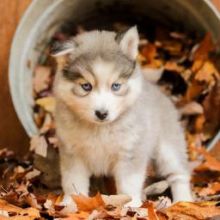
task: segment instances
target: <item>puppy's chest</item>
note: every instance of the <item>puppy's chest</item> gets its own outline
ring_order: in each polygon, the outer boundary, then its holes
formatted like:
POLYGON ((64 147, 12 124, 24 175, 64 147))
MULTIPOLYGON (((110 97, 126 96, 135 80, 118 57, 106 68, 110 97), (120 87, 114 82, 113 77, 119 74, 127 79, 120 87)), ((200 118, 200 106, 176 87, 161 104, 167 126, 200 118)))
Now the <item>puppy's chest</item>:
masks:
POLYGON ((124 157, 132 157, 132 142, 134 141, 134 137, 131 138, 126 131, 106 129, 100 130, 87 130, 78 128, 75 132, 70 132, 68 137, 71 137, 70 145, 68 150, 76 156, 81 157, 94 174, 97 175, 110 174, 118 160, 124 157))

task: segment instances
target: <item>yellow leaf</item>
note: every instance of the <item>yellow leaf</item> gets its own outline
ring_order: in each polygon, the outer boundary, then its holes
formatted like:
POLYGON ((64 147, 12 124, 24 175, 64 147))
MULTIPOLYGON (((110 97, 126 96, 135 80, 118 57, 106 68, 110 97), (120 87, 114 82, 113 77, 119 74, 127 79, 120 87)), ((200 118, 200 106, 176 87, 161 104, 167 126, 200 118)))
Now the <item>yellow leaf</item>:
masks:
POLYGON ((37 99, 35 103, 40 106, 45 110, 51 113, 53 113, 55 109, 55 98, 50 96, 49 97, 45 97, 43 98, 37 99))

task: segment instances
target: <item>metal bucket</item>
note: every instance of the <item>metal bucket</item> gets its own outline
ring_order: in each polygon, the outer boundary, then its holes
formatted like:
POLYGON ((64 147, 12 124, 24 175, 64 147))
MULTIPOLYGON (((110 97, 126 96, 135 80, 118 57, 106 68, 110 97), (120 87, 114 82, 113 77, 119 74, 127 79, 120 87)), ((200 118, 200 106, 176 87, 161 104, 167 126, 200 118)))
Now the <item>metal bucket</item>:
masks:
MULTIPOLYGON (((57 29, 60 26, 68 20, 79 21, 94 11, 97 5, 97 0, 44 0, 42 1, 34 0, 26 12, 21 21, 15 35, 12 46, 10 59, 9 76, 10 89, 15 109, 21 122, 29 136, 35 135, 38 131, 33 119, 32 114, 33 97, 32 96, 32 77, 33 71, 41 52, 45 45, 57 29), (36 44, 38 49, 36 51, 36 44)), ((211 32, 214 41, 220 40, 220 15, 216 9, 209 0, 174 0, 170 1, 164 0, 156 0, 152 1, 146 0, 117 0, 121 4, 130 4, 133 9, 139 13, 146 15, 154 20, 158 20, 161 22, 172 24, 174 26, 180 26, 189 31, 196 31, 202 34, 206 32, 211 32)), ((99 3, 104 6, 112 4, 113 0, 99 0, 99 3)), ((209 148, 220 138, 220 131, 210 145, 209 148)))

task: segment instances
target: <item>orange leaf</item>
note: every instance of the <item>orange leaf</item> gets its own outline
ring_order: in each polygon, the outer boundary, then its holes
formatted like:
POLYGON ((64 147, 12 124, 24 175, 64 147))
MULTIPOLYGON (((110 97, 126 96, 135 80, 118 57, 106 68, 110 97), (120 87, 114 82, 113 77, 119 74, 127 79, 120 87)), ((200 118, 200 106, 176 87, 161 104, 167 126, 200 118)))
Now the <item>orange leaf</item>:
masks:
POLYGON ((16 213, 16 215, 19 215, 15 217, 21 216, 22 217, 27 216, 31 219, 39 218, 40 216, 39 210, 38 210, 35 208, 27 208, 23 209, 19 207, 12 205, 5 201, 1 199, 0 200, 0 210, 4 210, 6 212, 11 212, 16 213))
POLYGON ((205 120, 206 120, 204 115, 203 114, 198 116, 197 117, 195 121, 195 127, 194 125, 195 129, 195 130, 197 133, 202 132, 204 126, 205 120))
POLYGON ((196 150, 202 155, 204 156, 205 162, 202 163, 202 164, 197 167, 196 167, 195 171, 204 171, 208 170, 212 171, 216 171, 220 172, 220 161, 219 161, 215 158, 209 154, 205 148, 197 148, 199 149, 194 149, 196 150))
POLYGON ((208 184, 208 187, 203 188, 198 192, 200 196, 214 195, 215 194, 219 192, 220 190, 220 182, 216 182, 208 184))
POLYGON ((204 89, 205 88, 204 85, 202 85, 194 81, 193 81, 191 85, 189 85, 189 86, 186 93, 184 99, 183 97, 183 101, 189 102, 191 101, 201 94, 201 93, 204 89))
POLYGON ((215 206, 216 203, 214 202, 193 203, 189 202, 179 202, 177 203, 176 203, 172 206, 162 211, 168 216, 168 218, 169 220, 180 219, 188 220, 205 219, 215 216, 220 215, 220 211, 219 207, 215 206))
POLYGON ((151 220, 159 220, 160 218, 158 217, 156 212, 154 208, 154 204, 153 203, 149 201, 145 201, 142 205, 141 208, 144 208, 148 210, 148 219, 151 220))
POLYGON ((213 63, 209 61, 206 61, 202 66, 197 72, 195 76, 195 79, 199 81, 203 81, 209 83, 210 83, 215 80, 215 78, 218 78, 219 78, 219 74, 213 63), (214 75, 215 77, 214 79, 214 75))
POLYGON ((159 219, 156 213, 152 202, 148 202, 148 207, 147 205, 148 210, 148 214, 149 220, 159 220, 159 219))
POLYGON ((87 197, 83 195, 74 195, 72 196, 77 206, 79 211, 85 211, 89 212, 95 209, 100 208, 104 206, 105 206, 105 204, 102 198, 100 193, 97 193, 97 195, 93 197, 87 197))
POLYGON ((146 46, 141 50, 141 54, 147 59, 147 63, 148 61, 149 63, 153 61, 157 54, 156 46, 154 44, 150 43, 146 44, 146 46))
POLYGON ((194 54, 194 60, 207 60, 210 52, 214 49, 214 45, 212 41, 212 38, 211 33, 207 33, 197 49, 194 54))

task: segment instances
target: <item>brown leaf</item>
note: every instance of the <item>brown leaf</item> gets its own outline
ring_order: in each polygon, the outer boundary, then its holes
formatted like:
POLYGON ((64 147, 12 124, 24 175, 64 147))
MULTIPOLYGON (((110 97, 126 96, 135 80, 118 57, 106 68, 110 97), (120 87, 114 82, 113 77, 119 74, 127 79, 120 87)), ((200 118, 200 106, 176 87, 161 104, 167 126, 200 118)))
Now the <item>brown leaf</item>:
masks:
POLYGON ((209 183, 207 187, 202 188, 198 193, 200 196, 214 195, 215 194, 219 192, 220 192, 220 182, 215 182, 213 183, 209 183))
POLYGON ((115 207, 120 206, 118 207, 122 206, 131 201, 131 197, 127 195, 123 195, 123 194, 121 195, 108 195, 110 196, 105 195, 101 195, 102 198, 104 203, 107 205, 111 205, 115 207))
POLYGON ((208 133, 215 134, 220 128, 220 81, 219 79, 216 83, 216 84, 202 103, 204 107, 204 112, 206 120, 205 129, 206 133, 208 133))
POLYGON ((176 63, 177 62, 171 61, 167 61, 165 65, 164 64, 164 69, 168 70, 169 71, 174 71, 178 73, 181 73, 184 69, 184 68, 176 63))
POLYGON ((213 83, 215 80, 215 78, 219 78, 219 74, 213 63, 209 61, 206 61, 202 66, 196 73, 195 78, 195 80, 202 81, 209 83, 213 83))
POLYGON ((179 109, 180 113, 183 115, 193 115, 202 114, 203 112, 203 106, 197 102, 193 101, 191 102, 190 102, 185 105, 179 109))
POLYGON ((213 216, 220 215, 220 208, 216 206, 215 207, 216 202, 207 202, 199 203, 183 202, 180 202, 176 203, 172 206, 162 211, 168 216, 168 219, 170 220, 174 220, 178 219, 191 220, 206 219, 213 216))
POLYGON ((203 114, 198 116, 197 117, 195 121, 195 125, 194 126, 195 132, 199 133, 203 131, 205 120, 206 120, 204 115, 203 114))
POLYGON ((149 220, 159 220, 159 217, 158 217, 156 212, 154 208, 154 206, 152 202, 148 202, 147 205, 148 212, 148 216, 149 220))
POLYGON ((0 210, 5 210, 3 211, 14 213, 19 216, 26 217, 24 216, 29 216, 30 218, 31 219, 40 218, 40 214, 38 210, 34 208, 27 208, 23 209, 19 207, 12 205, 5 201, 1 199, 0 200, 0 210))
POLYGON ((211 150, 210 153, 210 155, 214 157, 220 161, 220 139, 211 150))
POLYGON ((47 150, 48 146, 46 140, 45 141, 45 137, 42 136, 38 136, 36 135, 32 137, 30 143, 30 151, 34 151, 37 154, 43 157, 46 157, 47 155, 47 150))
POLYGON ((207 33, 197 49, 194 53, 194 60, 207 60, 210 52, 214 49, 214 45, 212 39, 211 33, 207 33))
POLYGON ((183 103, 185 100, 185 102, 189 102, 193 100, 194 99, 199 96, 204 89, 205 88, 204 85, 201 84, 197 82, 193 81, 192 84, 189 85, 185 95, 183 99, 183 103))
POLYGON ((34 90, 38 93, 43 90, 47 89, 49 86, 50 81, 51 81, 50 77, 51 73, 51 67, 45 66, 40 66, 40 65, 36 67, 34 74, 33 84, 34 90))
POLYGON ((157 50, 155 45, 151 43, 147 43, 149 44, 146 44, 146 47, 145 45, 141 51, 141 54, 146 58, 148 63, 149 63, 153 62, 157 54, 157 50))
POLYGON ((105 206, 105 204, 102 198, 100 193, 97 193, 97 195, 93 197, 87 197, 83 195, 74 195, 72 196, 77 206, 79 211, 85 211, 89 212, 95 209, 97 209, 105 206))
POLYGON ((219 161, 215 158, 209 154, 205 148, 197 148, 199 149, 194 149, 196 150, 202 155, 203 155, 205 160, 202 164, 197 167, 196 167, 195 171, 204 171, 208 170, 212 171, 216 171, 220 172, 220 161, 219 161))

